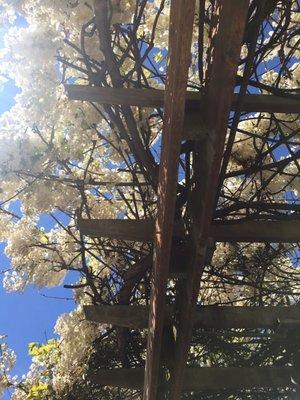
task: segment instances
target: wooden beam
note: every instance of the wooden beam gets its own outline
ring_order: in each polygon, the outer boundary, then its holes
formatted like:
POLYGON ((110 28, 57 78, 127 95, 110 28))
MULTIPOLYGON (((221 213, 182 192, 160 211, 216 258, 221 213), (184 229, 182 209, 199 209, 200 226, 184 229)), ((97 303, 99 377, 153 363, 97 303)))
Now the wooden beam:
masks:
POLYGON ((225 368, 188 368, 185 374, 183 388, 186 391, 218 391, 224 389, 241 390, 257 388, 268 388, 291 387, 295 386, 292 382, 291 376, 298 377, 299 373, 296 368, 288 367, 240 367, 242 368, 229 367, 225 368))
MULTIPOLYGON (((293 243, 300 242, 300 220, 291 220, 289 221, 241 221, 227 224, 215 222, 210 226, 208 235, 218 242, 272 242, 293 243)), ((98 220, 82 219, 78 221, 78 227, 82 234, 92 237, 115 239, 142 242, 151 242, 154 238, 154 220, 129 220, 107 219, 98 220)), ((180 237, 184 237, 185 233, 184 226, 179 223, 175 223, 174 228, 174 236, 180 237)))
MULTIPOLYGON (((96 306, 92 305, 87 305, 82 307, 83 308, 86 319, 97 323, 110 324, 115 326, 131 328, 132 329, 144 329, 148 327, 149 313, 149 307, 147 306, 137 305, 133 306, 123 305, 105 306, 99 305, 96 306)), ((167 323, 171 322, 172 316, 171 309, 166 309, 166 315, 165 322, 167 323)))
POLYGON ((216 223, 212 224, 210 231, 210 235, 220 242, 266 242, 270 243, 274 242, 291 243, 300 242, 300 220, 292 220, 290 221, 241 221, 237 223, 222 224, 216 223))
POLYGON ((96 305, 98 306, 90 305, 84 305, 83 308, 85 317, 88 321, 92 321, 98 323, 108 324, 121 327, 125 327, 133 329, 145 329, 148 325, 148 319, 149 307, 145 306, 138 306, 118 305, 110 306, 96 305))
MULTIPOLYGON (((164 103, 164 97, 165 93, 164 90, 148 89, 121 88, 105 87, 100 87, 84 85, 66 85, 65 87, 68 98, 71 100, 87 101, 96 103, 112 105, 120 105, 146 107, 163 107, 164 103)), ((188 92, 191 101, 198 102, 201 97, 196 91, 191 94, 188 92)))
POLYGON ((249 5, 249 0, 216 0, 215 5, 215 11, 212 20, 217 22, 214 27, 214 34, 212 40, 212 61, 209 62, 203 106, 199 111, 206 126, 211 133, 204 143, 196 143, 193 153, 193 169, 192 184, 193 189, 187 205, 187 211, 189 215, 190 225, 189 231, 190 237, 190 259, 186 279, 182 281, 177 294, 179 308, 174 366, 171 376, 172 381, 170 397, 174 400, 180 399, 192 333, 194 313, 199 294, 200 283, 205 263, 216 193, 226 138, 228 119, 233 97, 239 58, 249 5))
MULTIPOLYGON (((245 95, 245 96, 241 104, 242 104, 241 111, 246 112, 256 112, 279 113, 293 113, 300 114, 300 100, 296 96, 284 97, 277 96, 273 95, 268 95, 254 94, 252 95, 245 95)), ((232 110, 236 110, 236 103, 238 98, 238 94, 234 94, 233 97, 232 110)))
POLYGON ((124 388, 134 390, 142 390, 144 382, 144 368, 115 368, 108 370, 103 369, 99 370, 89 377, 89 380, 95 385, 124 388))
POLYGON ((155 229, 154 258, 151 283, 151 289, 148 336, 147 341, 147 353, 145 369, 145 380, 143 396, 143 400, 156 400, 159 375, 165 311, 165 301, 174 226, 174 219, 178 178, 178 169, 185 114, 185 107, 188 72, 191 60, 191 47, 193 27, 195 12, 195 0, 184 1, 180 0, 172 0, 170 6, 169 38, 168 55, 168 66, 166 88, 164 98, 164 113, 162 135, 162 142, 159 173, 157 215, 155 229))
POLYGON ((137 220, 115 219, 78 219, 77 224, 79 229, 82 234, 95 238, 106 238, 111 239, 144 242, 152 241, 154 236, 154 220, 137 220))
MULTIPOLYGON (((78 219, 77 224, 80 231, 83 235, 85 235, 96 238, 104 238, 120 240, 143 242, 150 242, 154 240, 154 232, 155 224, 154 220, 137 220, 115 219, 78 219)), ((174 225, 174 236, 184 236, 184 228, 182 224, 176 223, 174 225)))
MULTIPOLYGON (((274 329, 278 327, 281 322, 285 327, 298 325, 300 320, 300 307, 294 306, 275 306, 261 307, 231 306, 199 306, 194 314, 194 324, 195 328, 212 329, 274 329)), ((145 329, 148 325, 148 319, 149 307, 140 305, 129 306, 125 305, 106 306, 100 305, 95 306, 91 305, 83 306, 86 319, 94 322, 135 329, 145 329)), ((171 306, 166 308, 165 324, 171 323, 174 315, 174 310, 171 306)))
POLYGON ((265 307, 255 306, 251 307, 237 306, 201 306, 196 309, 194 316, 194 323, 196 328, 213 329, 258 329, 262 328, 267 329, 274 329, 279 326, 280 323, 286 319, 296 322, 300 320, 300 307, 294 306, 269 306, 265 307))
MULTIPOLYGON (((150 89, 119 88, 107 87, 101 87, 82 85, 65 85, 68 98, 71 100, 88 101, 103 104, 161 108, 164 104, 164 90, 150 89)), ((242 111, 247 112, 292 113, 300 113, 300 99, 291 97, 283 97, 272 95, 253 94, 245 96, 242 103, 242 111)), ((203 101, 203 95, 195 91, 188 91, 186 94, 186 102, 187 110, 191 108, 199 110, 203 101)), ((231 109, 235 110, 238 95, 234 93, 231 109)))
MULTIPOLYGON (((195 391, 196 392, 214 392, 222 390, 240 390, 260 388, 279 388, 294 387, 292 378, 297 381, 299 377, 299 370, 293 367, 271 367, 222 367, 187 368, 184 373, 183 390, 187 392, 195 391)), ((89 377, 93 384, 104 386, 119 387, 135 390, 142 390, 144 382, 143 369, 139 368, 125 369, 127 368, 118 368, 120 369, 103 370, 99 370, 89 377)))

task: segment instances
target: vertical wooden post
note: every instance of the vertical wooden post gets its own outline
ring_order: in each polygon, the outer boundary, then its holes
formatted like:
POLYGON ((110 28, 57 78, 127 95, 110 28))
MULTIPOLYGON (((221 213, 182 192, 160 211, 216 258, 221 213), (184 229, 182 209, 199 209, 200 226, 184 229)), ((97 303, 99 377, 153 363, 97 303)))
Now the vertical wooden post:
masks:
POLYGON ((156 400, 157 389, 160 366, 160 360, 165 309, 165 298, 169 267, 171 247, 174 225, 174 218, 177 186, 178 182, 178 169, 181 143, 184 124, 185 106, 185 99, 189 66, 191 61, 191 45, 195 5, 195 0, 172 0, 170 14, 169 47, 169 62, 167 76, 167 83, 165 92, 162 143, 158 191, 158 212, 155 229, 154 263, 152 276, 147 353, 145 372, 145 379, 143 400, 156 400))

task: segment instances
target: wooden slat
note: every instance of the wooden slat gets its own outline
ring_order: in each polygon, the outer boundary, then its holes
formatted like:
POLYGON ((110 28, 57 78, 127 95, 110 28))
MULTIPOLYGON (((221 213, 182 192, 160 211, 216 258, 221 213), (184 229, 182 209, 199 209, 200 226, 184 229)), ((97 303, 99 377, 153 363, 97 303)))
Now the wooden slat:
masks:
MULTIPOLYGON (((157 108, 164 106, 164 91, 155 89, 114 88, 110 87, 99 87, 79 85, 66 85, 67 96, 71 100, 75 100, 86 101, 104 104, 149 107, 153 107, 157 108)), ((254 94, 245 96, 242 103, 242 111, 249 112, 295 113, 300 113, 300 100, 296 98, 286 97, 281 97, 273 95, 268 95, 254 94)), ((203 94, 193 91, 186 92, 186 101, 187 109, 192 108, 199 109, 203 100, 203 94)), ((235 110, 237 98, 237 94, 234 94, 231 109, 235 110)))
MULTIPOLYGON (((210 227, 208 235, 218 242, 271 242, 294 243, 300 241, 300 220, 292 220, 288 221, 241 221, 237 223, 224 224, 215 222, 210 227)), ((110 219, 96 220, 82 219, 78 221, 78 226, 82 234, 92 237, 116 239, 123 240, 143 242, 151 242, 154 238, 154 220, 126 220, 110 219)), ((183 237, 185 233, 183 225, 179 223, 175 223, 174 228, 174 236, 183 237)))
POLYGON ((148 325, 148 319, 149 307, 145 306, 131 306, 123 305, 107 306, 99 305, 95 306, 91 305, 84 305, 83 308, 85 316, 87 320, 99 323, 108 324, 121 327, 125 327, 135 329, 145 329, 148 325))
MULTIPOLYGON (((78 219, 77 223, 78 227, 82 234, 92 237, 97 238, 101 237, 105 238, 130 241, 145 242, 151 242, 154 238, 154 230, 155 224, 154 220, 136 220, 114 219, 78 219)), ((178 224, 174 223, 174 236, 184 236, 184 229, 182 224, 178 224)))
POLYGON ((211 226, 210 235, 220 242, 266 242, 273 243, 271 242, 294 243, 300 241, 300 220, 295 221, 248 221, 225 225, 219 224, 214 224, 211 226))
MULTIPOLYGON (((285 327, 297 325, 298 326, 300 318, 300 307, 290 306, 247 307, 239 306, 202 306, 198 307, 194 315, 194 325, 196 328, 211 329, 228 329, 232 328, 247 329, 267 329, 276 328, 280 321, 285 327)), ((148 325, 148 319, 149 307, 145 306, 133 306, 123 305, 107 306, 99 305, 95 306, 91 305, 83 306, 86 319, 98 323, 104 323, 122 327, 126 327, 134 329, 145 329, 148 325)), ((173 314, 173 308, 167 307, 166 309, 165 324, 171 323, 173 314)))
POLYGON ((114 219, 78 219, 77 224, 80 231, 83 235, 85 235, 96 238, 107 238, 112 239, 133 241, 144 242, 152 241, 154 236, 154 220, 136 220, 114 219))
MULTIPOLYGON (((214 367, 200 368, 190 368, 186 369, 184 374, 183 391, 210 392, 216 392, 222 390, 239 390, 261 388, 283 388, 296 386, 292 382, 292 377, 295 381, 299 376, 299 372, 296 368, 290 367, 236 367, 218 368, 214 367)), ((123 368, 118 369, 104 370, 100 370, 89 377, 93 384, 104 386, 119 387, 138 390, 142 389, 144 381, 143 370, 142 368, 127 369, 123 368)))
POLYGON ((99 370, 89 377, 89 380, 94 384, 102 386, 117 387, 135 390, 140 390, 143 388, 144 380, 144 368, 115 368, 108 370, 103 369, 99 370))
POLYGON ((163 334, 166 289, 169 271, 170 256, 171 252, 177 187, 178 183, 178 171, 180 150, 184 125, 185 107, 188 71, 191 60, 191 46, 195 6, 195 0, 184 1, 180 0, 171 0, 170 12, 167 80, 164 100, 164 112, 162 141, 159 174, 157 216, 155 228, 154 259, 152 274, 149 320, 149 326, 147 342, 147 355, 145 369, 145 379, 143 400, 156 400, 163 334))
POLYGON ((198 307, 194 315, 194 319, 195 327, 207 329, 211 328, 216 329, 228 329, 232 328, 241 329, 257 329, 261 328, 268 329, 274 329, 278 326, 280 321, 287 318, 294 322, 299 321, 300 313, 300 307, 290 306, 275 306, 261 307, 225 306, 206 306, 202 307, 198 307))
POLYGON ((231 107, 242 40, 246 22, 249 0, 216 0, 215 5, 215 14, 212 19, 218 22, 214 30, 212 60, 209 64, 206 85, 206 91, 203 108, 199 110, 205 123, 211 134, 204 143, 196 144, 193 154, 193 188, 187 207, 191 223, 190 229, 191 243, 189 266, 186 279, 182 281, 177 297, 179 309, 174 366, 172 377, 171 396, 172 400, 180 400, 181 393, 193 326, 193 317, 199 293, 200 282, 206 260, 206 253, 210 228, 215 200, 216 191, 226 138, 228 118, 231 107))
MULTIPOLYGON (((162 107, 164 104, 164 90, 148 89, 119 88, 105 87, 99 87, 83 85, 67 85, 65 86, 68 98, 71 100, 88 101, 103 104, 148 107, 162 107)), ((193 92, 191 96, 193 101, 198 102, 201 96, 196 92, 193 92)))

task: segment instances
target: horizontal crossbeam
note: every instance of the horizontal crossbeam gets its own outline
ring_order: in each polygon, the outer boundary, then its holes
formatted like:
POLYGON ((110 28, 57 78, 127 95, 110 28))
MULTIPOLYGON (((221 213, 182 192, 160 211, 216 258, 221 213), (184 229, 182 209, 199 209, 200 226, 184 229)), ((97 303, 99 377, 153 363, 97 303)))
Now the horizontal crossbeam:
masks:
POLYGON ((300 220, 292 220, 290 221, 242 221, 238 223, 223 224, 219 223, 212 224, 210 232, 211 237, 214 237, 216 241, 223 242, 275 242, 292 243, 300 241, 300 220))
MULTIPOLYGON (((275 242, 292 243, 300 241, 300 220, 294 220, 292 221, 243 221, 227 223, 227 224, 215 222, 211 225, 209 236, 213 238, 218 242, 275 242)), ((114 239, 142 242, 151 242, 154 238, 154 220, 132 220, 110 219, 82 219, 78 221, 78 226, 82 234, 95 238, 99 237, 114 239)), ((175 224, 174 235, 182 237, 185 233, 183 225, 179 224, 175 224)))
MULTIPOLYGON (((215 392, 223 389, 232 390, 239 390, 259 388, 269 388, 294 387, 293 380, 296 382, 300 372, 295 368, 291 367, 236 367, 218 368, 210 367, 208 368, 186 368, 184 375, 183 386, 183 391, 210 391, 215 392)), ((144 378, 144 368, 138 368, 132 369, 118 368, 120 369, 102 370, 97 371, 90 379, 96 385, 116 387, 139 390, 143 388, 144 378)))
MULTIPOLYGON (((113 87, 99 87, 84 85, 66 85, 67 96, 71 100, 77 100, 86 101, 104 104, 149 107, 163 107, 164 103, 164 91, 155 89, 111 88, 113 87)), ((289 97, 283 97, 272 95, 251 94, 245 96, 242 102, 242 111, 247 112, 291 113, 299 113, 300 107, 300 100, 289 97)), ((186 100, 187 108, 194 108, 199 110, 203 96, 200 92, 188 91, 186 94, 186 100)), ((236 93, 233 98, 232 110, 235 110, 237 99, 238 97, 236 93)))
MULTIPOLYGON (((300 307, 290 306, 249 307, 243 306, 201 306, 196 309, 194 317, 194 325, 196 328, 211 329, 258 329, 262 328, 267 329, 277 328, 282 320, 286 328, 287 323, 283 321, 288 321, 288 326, 298 326, 300 321, 300 307)), ((146 306, 137 305, 133 306, 123 305, 106 306, 100 305, 95 306, 91 305, 87 305, 83 307, 86 319, 90 321, 135 329, 142 329, 147 328, 149 308, 146 306)), ((173 308, 169 307, 166 310, 165 324, 171 323, 173 315, 173 308)))
MULTIPOLYGON (((82 234, 95 238, 100 237, 112 239, 142 242, 150 242, 154 240, 154 220, 136 220, 114 219, 80 219, 78 222, 78 226, 82 234)), ((175 225, 174 234, 180 236, 184 236, 184 227, 180 224, 175 225)))

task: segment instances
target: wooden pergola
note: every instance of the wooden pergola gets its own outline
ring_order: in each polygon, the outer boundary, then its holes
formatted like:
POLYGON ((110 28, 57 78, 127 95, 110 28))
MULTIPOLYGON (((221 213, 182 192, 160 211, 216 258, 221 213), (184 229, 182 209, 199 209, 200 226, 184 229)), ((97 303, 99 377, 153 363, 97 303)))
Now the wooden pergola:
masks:
POLYGON ((169 60, 167 80, 165 91, 149 89, 129 89, 118 87, 105 87, 69 85, 67 88, 69 99, 125 106, 164 107, 164 115, 161 153, 157 195, 157 220, 96 220, 78 219, 78 225, 82 235, 140 242, 154 242, 154 260, 152 272, 151 297, 150 306, 85 306, 86 318, 95 322, 136 329, 148 329, 147 359, 145 369, 123 369, 102 371, 93 377, 95 382, 101 384, 143 390, 143 400, 160 399, 160 386, 168 385, 170 399, 179 400, 183 390, 190 391, 209 391, 227 389, 250 389, 256 387, 272 388, 292 385, 292 378, 299 374, 297 367, 197 368, 186 367, 193 327, 209 329, 245 328, 252 329, 274 329, 279 326, 289 329, 300 325, 300 313, 298 307, 196 307, 201 279, 211 238, 217 242, 300 242, 300 220, 267 221, 259 220, 226 223, 213 219, 220 172, 225 146, 228 118, 231 111, 282 113, 295 113, 300 111, 300 101, 272 95, 234 93, 236 75, 249 4, 249 0, 218 0, 215 12, 216 25, 212 57, 207 79, 208 83, 203 93, 187 91, 187 83, 195 5, 195 1, 172 0, 169 31, 169 60), (175 221, 174 217, 181 143, 186 139, 193 140, 193 184, 187 203, 188 221, 175 221), (162 371, 164 328, 171 325, 176 327, 176 338, 174 352, 170 357, 170 379, 164 382, 162 371), (176 273, 180 281, 176 306, 166 306, 165 299, 168 279, 176 273), (189 244, 183 260, 172 257, 172 242, 174 238, 189 237, 189 244))

